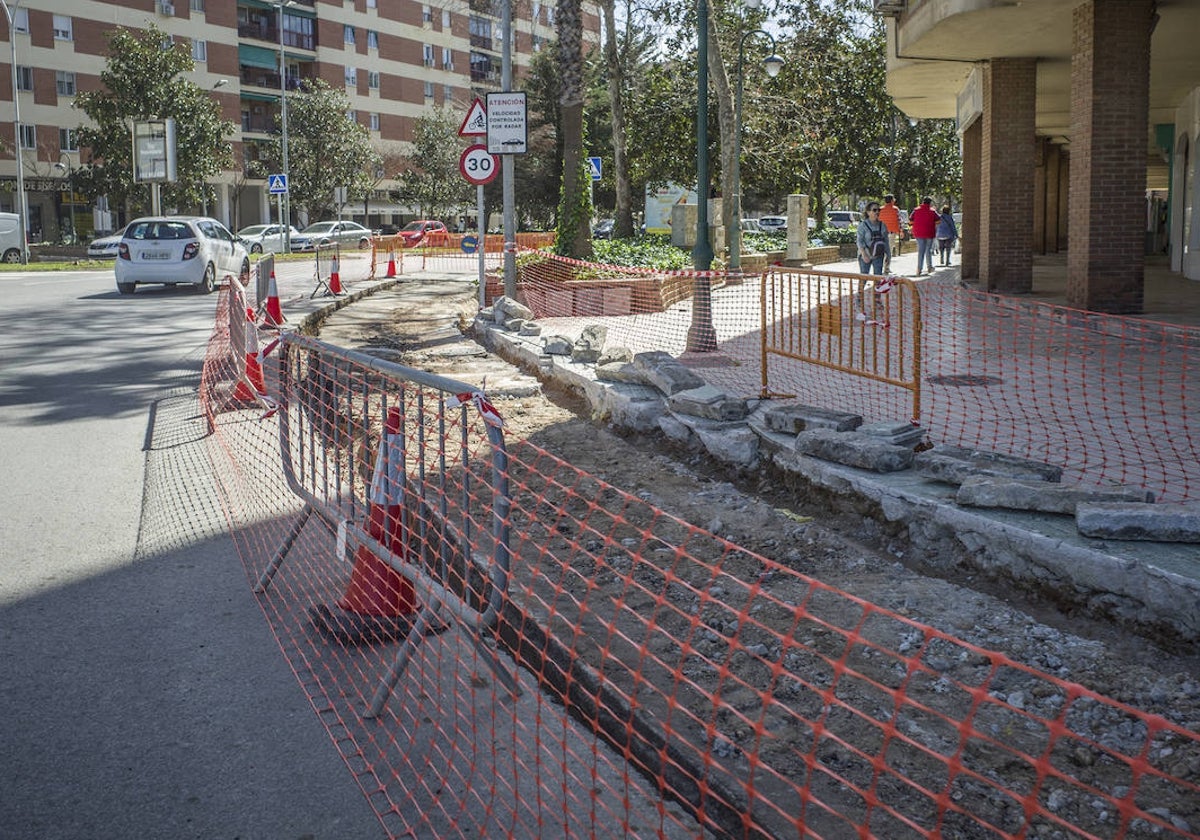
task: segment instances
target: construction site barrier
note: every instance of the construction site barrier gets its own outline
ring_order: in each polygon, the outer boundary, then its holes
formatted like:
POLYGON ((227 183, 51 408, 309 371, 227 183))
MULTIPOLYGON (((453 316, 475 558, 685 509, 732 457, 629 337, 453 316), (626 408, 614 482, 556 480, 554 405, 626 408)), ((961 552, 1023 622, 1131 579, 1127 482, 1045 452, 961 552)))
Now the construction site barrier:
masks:
POLYGON ((919 425, 921 414, 922 319, 917 285, 905 277, 847 274, 773 266, 761 280, 761 396, 766 397, 795 398, 797 394, 777 393, 770 388, 769 361, 773 356, 820 366, 849 375, 904 388, 912 393, 911 422, 919 425))
MULTIPOLYGON (((1200 829, 1200 738, 1194 724, 1110 698, 1007 655, 838 589, 658 509, 648 497, 579 470, 529 439, 500 438, 495 412, 481 394, 451 394, 456 385, 308 339, 285 335, 279 375, 282 410, 273 417, 215 414, 209 450, 235 543, 282 650, 389 837, 546 837, 963 838, 1198 838, 1200 829), (344 596, 357 564, 349 543, 363 545, 416 586, 417 600, 452 619, 447 632, 349 645, 313 631, 313 610, 344 596), (368 529, 383 450, 394 466, 404 527, 398 553, 368 529), (384 450, 385 421, 396 409, 404 432, 384 450)), ((230 355, 228 303, 223 300, 206 359, 205 378, 219 379, 230 355)))
MULTIPOLYGON (((984 293, 936 278, 901 283, 886 295, 873 295, 883 319, 857 308, 842 335, 872 333, 886 376, 875 380, 764 348, 788 346, 784 337, 803 322, 787 307, 825 293, 814 290, 834 282, 833 272, 792 272, 778 267, 759 273, 660 271, 584 263, 541 253, 519 255, 516 298, 533 310, 545 333, 577 336, 587 323, 606 327, 608 345, 638 352, 660 350, 685 359, 710 384, 738 397, 760 397, 764 386, 762 366, 769 362, 768 391, 794 395, 800 403, 861 415, 865 422, 904 421, 918 413, 929 441, 1050 463, 1063 468, 1063 480, 1093 486, 1127 485, 1151 490, 1158 502, 1200 500, 1200 380, 1200 329, 1133 318, 1080 311, 1024 298, 984 293), (782 283, 793 283, 792 303, 761 309, 782 283), (689 334, 712 331, 715 350, 693 353, 689 334), (708 312, 692 303, 698 279, 711 294, 708 312), (900 347, 882 359, 899 326, 908 331, 900 347), (910 284, 920 295, 908 303, 910 284)), ((840 296, 838 319, 850 319, 850 307, 859 297, 840 296)), ((503 282, 489 277, 487 302, 504 292, 503 282)), ((827 342, 817 309, 812 334, 827 342)), ((858 283, 858 275, 846 274, 836 283, 858 283)))
POLYGON ((319 296, 337 296, 344 292, 340 263, 340 244, 335 242, 327 244, 320 244, 314 247, 314 287, 309 299, 319 296))

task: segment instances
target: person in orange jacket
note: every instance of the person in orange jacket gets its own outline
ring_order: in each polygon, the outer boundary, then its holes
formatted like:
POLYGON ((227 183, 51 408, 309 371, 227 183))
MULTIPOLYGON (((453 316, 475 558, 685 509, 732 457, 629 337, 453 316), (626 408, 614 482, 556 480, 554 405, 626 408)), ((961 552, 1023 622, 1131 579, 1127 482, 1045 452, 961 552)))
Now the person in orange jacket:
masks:
POLYGON ((886 227, 889 233, 889 250, 891 254, 900 254, 899 248, 901 243, 901 224, 899 209, 895 203, 895 195, 889 194, 884 196, 884 203, 880 209, 879 219, 886 227))

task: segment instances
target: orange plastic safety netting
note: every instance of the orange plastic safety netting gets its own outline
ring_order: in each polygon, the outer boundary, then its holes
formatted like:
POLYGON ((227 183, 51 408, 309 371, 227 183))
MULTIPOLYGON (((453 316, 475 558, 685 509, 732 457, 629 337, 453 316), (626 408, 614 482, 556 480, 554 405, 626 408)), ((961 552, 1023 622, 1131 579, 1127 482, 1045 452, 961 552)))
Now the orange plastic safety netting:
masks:
MULTIPOLYGON (((1200 499, 1200 405, 1200 329, 1083 311, 975 291, 932 279, 912 284, 919 297, 920 348, 919 367, 920 422, 932 442, 957 445, 1043 461, 1064 467, 1064 480, 1097 485, 1117 483, 1150 489, 1161 502, 1200 499)), ((544 333, 577 336, 583 323, 607 326, 607 346, 623 345, 633 351, 666 350, 701 372, 706 381, 741 397, 782 394, 802 403, 861 414, 867 421, 910 420, 914 406, 910 391, 866 378, 853 366, 819 365, 764 351, 764 335, 832 300, 841 308, 842 337, 871 336, 874 370, 887 371, 889 358, 899 369, 910 363, 911 342, 912 310, 880 307, 889 298, 863 287, 879 278, 815 270, 766 269, 762 274, 667 272, 579 263, 541 253, 522 257, 516 296, 532 310, 544 333), (840 284, 848 289, 823 298, 812 291, 840 284)), ((813 332, 830 332, 818 313, 811 321, 813 332)), ((503 290, 489 288, 489 302, 503 290)))
POLYGON ((1118 838, 1200 836, 1200 738, 1193 728, 1119 702, 859 598, 738 546, 576 468, 528 441, 506 439, 488 402, 465 386, 298 337, 286 339, 265 371, 265 388, 281 408, 269 416, 257 402, 232 398, 240 371, 223 301, 207 354, 202 394, 214 433, 210 447, 231 531, 284 653, 389 836, 638 837, 1118 838))

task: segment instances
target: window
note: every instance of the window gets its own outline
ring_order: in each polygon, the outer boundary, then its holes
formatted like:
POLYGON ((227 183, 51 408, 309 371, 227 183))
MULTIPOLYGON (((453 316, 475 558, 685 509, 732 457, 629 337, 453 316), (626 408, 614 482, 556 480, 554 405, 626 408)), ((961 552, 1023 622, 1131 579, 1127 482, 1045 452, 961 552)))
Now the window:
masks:
POLYGON ((13 10, 13 27, 15 31, 27 34, 29 33, 29 13, 28 9, 18 9, 13 10))
POLYGON ((545 39, 541 36, 534 34, 532 37, 532 51, 536 53, 541 51, 545 39))
POLYGON ((453 100, 453 87, 450 85, 444 85, 443 90, 443 104, 451 104, 453 100))
POLYGON ((20 144, 22 149, 36 149, 36 126, 22 123, 20 127, 20 144))
POLYGON ((72 19, 70 16, 60 15, 53 15, 53 36, 55 40, 60 40, 69 41, 73 39, 72 34, 73 30, 72 19))
POLYGON ((431 6, 427 5, 422 5, 422 23, 432 23, 433 18, 431 6))
POLYGON ((372 71, 368 70, 367 74, 368 88, 378 90, 380 86, 380 75, 378 71, 372 71))
POLYGON ((353 109, 346 111, 346 119, 352 123, 357 123, 357 111, 353 109))
POLYGON ((367 30, 367 39, 368 47, 374 49, 379 49, 379 33, 374 30, 367 30))
POLYGON ((33 91, 33 72, 31 67, 18 65, 17 68, 17 86, 19 91, 33 91))
POLYGON ((205 0, 190 0, 190 10, 194 12, 205 12, 205 0))
POLYGON ((348 24, 344 26, 344 43, 350 45, 354 45, 356 42, 355 30, 354 26, 348 24))
POLYGON ((207 62, 207 41, 193 38, 192 45, 192 56, 195 62, 207 62))
POLYGON ((380 114, 374 112, 369 114, 369 127, 371 131, 380 131, 380 114))
POLYGON ((430 44, 423 44, 422 48, 423 52, 423 62, 425 66, 430 67, 434 65, 434 47, 430 44))
POLYGON ((542 7, 540 2, 534 2, 532 8, 532 21, 535 25, 540 22, 542 7))
POLYGON ((427 99, 432 99, 434 95, 434 86, 432 82, 425 81, 424 86, 424 97, 427 99))
POLYGON ((366 8, 376 8, 377 4, 376 0, 367 0, 366 4, 366 8))
POLYGON ((451 29, 451 12, 448 10, 442 10, 442 27, 445 29, 451 29))
POLYGON ((76 73, 69 71, 56 71, 56 89, 58 94, 62 96, 74 96, 76 93, 76 73))
POLYGON ((345 69, 345 82, 346 86, 357 86, 357 68, 348 66, 345 69))
POLYGON ((452 70, 453 68, 453 52, 451 48, 447 47, 442 47, 442 56, 441 65, 443 69, 452 70))
POLYGON ((73 152, 78 151, 78 145, 75 129, 59 128, 59 142, 60 150, 73 152))

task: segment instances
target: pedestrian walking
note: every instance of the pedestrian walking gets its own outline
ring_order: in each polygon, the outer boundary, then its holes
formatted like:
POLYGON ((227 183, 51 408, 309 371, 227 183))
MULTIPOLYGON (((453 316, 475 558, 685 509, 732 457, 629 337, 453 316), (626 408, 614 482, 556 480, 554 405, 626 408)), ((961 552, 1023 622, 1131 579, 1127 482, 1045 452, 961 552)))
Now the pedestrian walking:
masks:
POLYGON ((937 212, 932 209, 932 198, 927 196, 922 201, 921 205, 912 212, 910 219, 913 235, 917 242, 917 251, 918 261, 916 275, 919 276, 925 273, 926 264, 930 274, 933 270, 933 249, 939 217, 937 212))
POLYGON ((951 256, 954 244, 958 236, 956 225, 949 205, 943 205, 941 211, 936 230, 938 245, 940 266, 951 266, 951 256))
MULTIPOLYGON (((889 248, 892 254, 900 255, 901 231, 901 222, 899 209, 895 203, 895 195, 889 194, 884 196, 884 202, 880 210, 879 218, 885 225, 889 232, 889 248)), ((886 271, 891 266, 884 266, 886 271)))
POLYGON ((887 227, 879 218, 880 204, 871 201, 867 208, 867 217, 860 222, 857 229, 857 244, 860 272, 864 274, 872 273, 882 276, 885 270, 885 265, 890 264, 891 253, 887 227))

